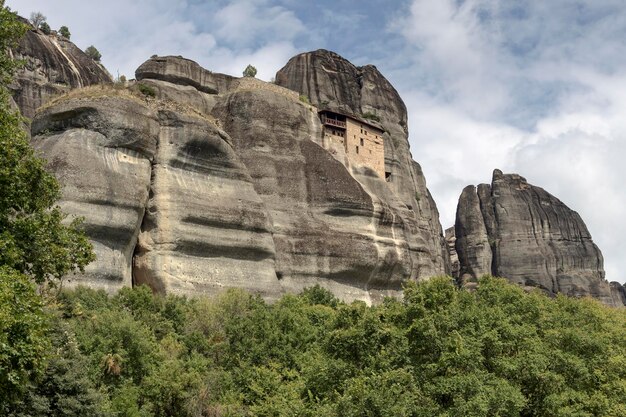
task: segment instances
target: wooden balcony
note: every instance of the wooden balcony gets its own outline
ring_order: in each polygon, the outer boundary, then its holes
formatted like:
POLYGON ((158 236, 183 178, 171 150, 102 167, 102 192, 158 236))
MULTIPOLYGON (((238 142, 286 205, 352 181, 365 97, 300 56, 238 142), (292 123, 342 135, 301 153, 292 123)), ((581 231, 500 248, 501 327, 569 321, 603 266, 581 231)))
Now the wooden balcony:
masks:
POLYGON ((344 121, 340 121, 335 119, 329 118, 324 115, 322 115, 321 120, 323 124, 341 128, 344 129, 346 128, 346 122, 344 121))

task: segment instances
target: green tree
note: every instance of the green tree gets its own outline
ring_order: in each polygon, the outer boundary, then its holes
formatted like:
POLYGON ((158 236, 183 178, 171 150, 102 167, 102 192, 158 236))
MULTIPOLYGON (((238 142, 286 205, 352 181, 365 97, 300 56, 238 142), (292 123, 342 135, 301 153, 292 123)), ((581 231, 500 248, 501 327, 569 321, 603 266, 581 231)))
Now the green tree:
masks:
POLYGON ((15 405, 19 404, 30 383, 43 373, 49 344, 46 334, 47 326, 41 298, 36 292, 34 284, 28 277, 6 266, 0 266, 0 415, 7 415, 15 405))
MULTIPOLYGON (((19 21, 16 14, 11 11, 9 7, 5 7, 5 0, 0 0, 0 89, 4 90, 4 86, 9 85, 15 70, 19 67, 20 63, 12 59, 11 55, 6 52, 16 46, 20 38, 24 35, 28 28, 27 26, 19 21)), ((1 102, 4 103, 7 96, 3 96, 1 102)))
POLYGON ((102 56, 100 52, 92 45, 87 48, 86 48, 85 52, 89 57, 98 62, 100 61, 102 56))
POLYGON ((5 87, 16 68, 16 64, 8 54, 9 48, 16 45, 19 38, 25 31, 24 25, 19 23, 15 14, 3 7, 0 11, 0 75, 5 83, 0 88, 0 172, 0 265, 6 265, 31 277, 38 283, 42 283, 52 278, 58 279, 76 269, 81 270, 94 258, 91 245, 85 235, 78 229, 79 221, 74 219, 69 225, 63 224, 66 217, 55 204, 60 195, 59 185, 55 177, 44 169, 44 161, 36 156, 23 129, 21 116, 9 106, 9 95, 5 87))
POLYGON ((40 30, 45 34, 48 35, 50 35, 51 31, 51 29, 47 22, 42 22, 40 26, 40 30))
POLYGON ((257 73, 257 69, 253 66, 249 64, 245 69, 243 72, 243 76, 246 77, 255 77, 257 73))
POLYGON ((82 269, 94 256, 90 244, 84 234, 78 230, 76 221, 68 225, 63 223, 65 217, 54 204, 59 195, 59 186, 55 178, 44 170, 44 162, 36 156, 23 129, 23 118, 10 107, 10 97, 6 87, 18 65, 9 54, 10 48, 14 47, 27 28, 8 7, 4 6, 4 0, 0 0, 0 126, 0 348, 0 402, 3 416, 15 410, 27 389, 44 370, 49 343, 46 334, 47 328, 42 299, 36 292, 34 283, 42 283, 62 276, 76 269, 82 269))
POLYGON ((47 366, 40 380, 30 386, 21 403, 17 405, 9 417, 77 417, 84 416, 103 417, 106 400, 103 394, 97 391, 89 374, 89 364, 87 359, 79 350, 72 330, 68 322, 63 320, 59 317, 53 317, 51 326, 50 337, 54 354, 49 358, 47 366))
POLYGON ((69 40, 71 36, 71 34, 67 26, 61 26, 58 32, 59 32, 59 34, 69 40))

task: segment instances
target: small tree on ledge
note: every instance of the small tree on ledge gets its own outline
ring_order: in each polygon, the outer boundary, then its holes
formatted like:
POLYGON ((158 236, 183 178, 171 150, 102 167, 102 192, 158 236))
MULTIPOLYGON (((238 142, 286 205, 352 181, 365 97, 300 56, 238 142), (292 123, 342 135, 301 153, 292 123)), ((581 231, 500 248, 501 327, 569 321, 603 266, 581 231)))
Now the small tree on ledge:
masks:
POLYGON ((257 73, 257 69, 253 66, 252 65, 248 65, 243 72, 243 76, 246 77, 255 77, 257 73))
POLYGON ((67 26, 61 26, 58 32, 59 34, 69 40, 71 35, 69 30, 67 26))
POLYGON ((99 62, 101 59, 101 53, 95 48, 96 47, 92 45, 87 48, 86 47, 85 53, 91 58, 95 61, 99 62))
POLYGON ((50 35, 51 31, 51 29, 47 22, 46 23, 45 21, 41 23, 39 28, 44 34, 49 35, 50 35))

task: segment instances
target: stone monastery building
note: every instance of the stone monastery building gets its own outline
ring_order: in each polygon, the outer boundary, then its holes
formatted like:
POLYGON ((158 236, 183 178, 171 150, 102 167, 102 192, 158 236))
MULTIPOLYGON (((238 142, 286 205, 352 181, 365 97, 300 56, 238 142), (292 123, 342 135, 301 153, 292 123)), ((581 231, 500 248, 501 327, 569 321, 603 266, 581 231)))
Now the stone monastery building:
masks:
POLYGON ((379 177, 385 178, 383 130, 357 117, 330 111, 328 110, 319 111, 320 118, 324 128, 324 139, 326 148, 338 150, 343 149, 350 162, 356 165, 365 166, 370 168, 377 173, 379 177))

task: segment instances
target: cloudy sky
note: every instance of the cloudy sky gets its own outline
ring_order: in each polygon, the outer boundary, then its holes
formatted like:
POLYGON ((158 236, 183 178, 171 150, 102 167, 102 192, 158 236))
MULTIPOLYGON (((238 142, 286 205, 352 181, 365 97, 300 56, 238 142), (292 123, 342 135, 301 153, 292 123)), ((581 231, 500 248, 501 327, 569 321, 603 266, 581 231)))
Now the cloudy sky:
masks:
POLYGON ((351 1, 255 0, 213 1, 191 0, 112 0, 92 2, 81 0, 7 0, 6 4, 26 17, 33 11, 43 12, 53 30, 67 24, 78 47, 94 45, 102 52, 103 62, 112 74, 133 77, 135 68, 151 55, 181 55, 195 60, 207 69, 239 76, 249 62, 257 67, 259 78, 268 80, 296 53, 322 48, 333 50, 358 65, 374 63, 398 90, 409 108, 410 141, 413 157, 422 165, 431 191, 439 207, 443 228, 453 225, 457 199, 464 185, 490 182, 492 169, 521 173, 531 183, 543 187, 580 213, 604 256, 608 280, 626 281, 626 238, 626 223, 621 216, 626 200, 622 179, 626 177, 626 8, 623 0, 369 0, 351 1))

